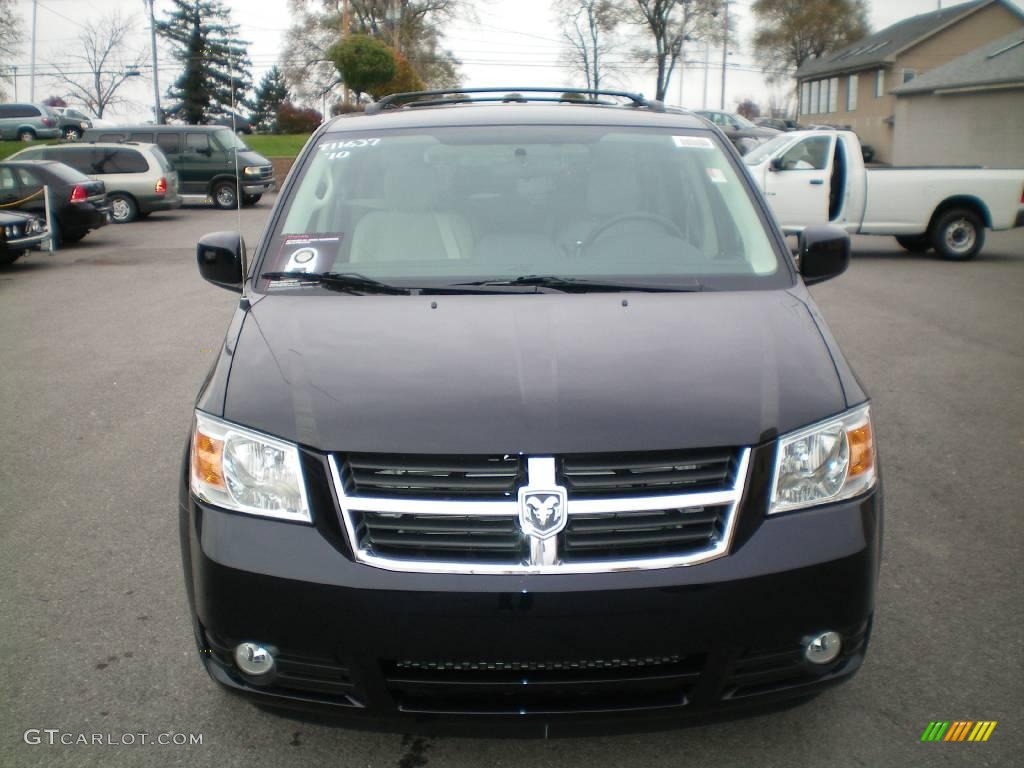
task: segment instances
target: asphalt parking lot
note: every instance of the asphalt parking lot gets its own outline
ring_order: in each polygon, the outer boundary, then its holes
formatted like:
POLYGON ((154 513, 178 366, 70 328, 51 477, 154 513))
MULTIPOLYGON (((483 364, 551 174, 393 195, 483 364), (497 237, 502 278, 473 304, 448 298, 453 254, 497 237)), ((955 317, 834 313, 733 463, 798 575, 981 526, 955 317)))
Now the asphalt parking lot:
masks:
MULTIPOLYGON (((194 396, 219 345, 237 299, 197 277, 193 242, 203 232, 237 228, 234 213, 196 207, 92 233, 78 246, 53 254, 33 254, 0 273, 0 521, 0 654, 4 668, 0 706, 1 766, 424 766, 754 766, 1001 766, 1018 764, 1024 745, 1024 579, 1021 574, 1024 425, 1024 229, 991 235, 983 256, 965 265, 905 254, 890 238, 857 239, 854 263, 845 276, 814 289, 819 305, 873 399, 886 483, 885 553, 873 641, 866 665, 854 681, 801 707, 765 716, 651 734, 542 741, 424 738, 350 731, 281 719, 223 694, 207 679, 196 658, 181 579, 177 534, 177 478, 194 396), (75 734, 202 733, 202 745, 32 745, 24 740, 27 729, 54 729, 75 734), (929 720, 998 720, 987 744, 920 743, 929 720)), ((242 229, 253 246, 273 198, 242 212, 242 229)))

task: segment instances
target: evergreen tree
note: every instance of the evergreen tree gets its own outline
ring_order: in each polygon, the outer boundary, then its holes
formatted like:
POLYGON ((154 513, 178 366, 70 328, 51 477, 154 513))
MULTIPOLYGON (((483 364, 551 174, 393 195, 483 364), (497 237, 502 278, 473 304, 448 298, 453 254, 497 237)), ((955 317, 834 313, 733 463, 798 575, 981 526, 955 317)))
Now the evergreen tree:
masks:
POLYGON ((256 91, 251 119, 252 124, 255 129, 277 132, 276 119, 278 110, 282 104, 290 100, 290 96, 284 75, 276 64, 265 75, 256 91))
POLYGON ((230 113, 233 100, 236 108, 249 105, 246 95, 252 88, 251 66, 246 47, 248 43, 236 37, 238 26, 231 23, 230 11, 221 0, 173 0, 174 8, 158 25, 158 33, 173 45, 175 59, 183 66, 183 72, 167 93, 173 102, 165 111, 168 116, 183 120, 189 124, 203 124, 230 113))

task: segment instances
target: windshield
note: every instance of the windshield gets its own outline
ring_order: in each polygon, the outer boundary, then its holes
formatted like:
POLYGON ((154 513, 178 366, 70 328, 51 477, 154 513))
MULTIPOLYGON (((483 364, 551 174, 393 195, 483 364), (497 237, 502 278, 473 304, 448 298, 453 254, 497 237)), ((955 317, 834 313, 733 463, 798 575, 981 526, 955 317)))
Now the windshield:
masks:
POLYGON ((228 150, 234 149, 239 150, 249 150, 249 147, 238 137, 236 133, 228 128, 213 132, 213 138, 223 149, 228 150))
POLYGON ((538 275, 690 286, 697 280, 704 288, 777 286, 790 280, 747 188, 716 140, 705 132, 579 126, 487 126, 324 136, 290 191, 259 272, 342 272, 406 287, 428 287, 538 275))
POLYGON ((784 133, 777 136, 764 143, 759 145, 743 156, 743 162, 748 165, 758 165, 777 151, 789 143, 795 140, 793 134, 784 133))

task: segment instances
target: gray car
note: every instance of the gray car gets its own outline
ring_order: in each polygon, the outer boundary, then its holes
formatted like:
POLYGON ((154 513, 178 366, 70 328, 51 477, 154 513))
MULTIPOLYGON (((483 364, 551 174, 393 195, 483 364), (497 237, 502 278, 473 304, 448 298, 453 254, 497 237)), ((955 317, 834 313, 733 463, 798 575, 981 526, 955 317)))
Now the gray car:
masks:
POLYGON ((780 131, 773 128, 758 126, 741 115, 722 111, 706 110, 695 110, 697 114, 717 125, 737 148, 741 154, 745 154, 760 144, 778 135, 780 131))
POLYGON ((127 223, 156 211, 168 210, 180 207, 182 202, 178 190, 179 184, 178 177, 159 148, 151 144, 78 143, 73 145, 59 145, 28 148, 17 153, 10 159, 27 160, 54 160, 67 165, 90 177, 105 182, 113 222, 127 223))
POLYGON ((47 106, 24 103, 0 104, 0 140, 13 140, 30 141, 40 139, 54 139, 60 137, 59 116, 47 106))
POLYGON ((58 114, 58 126, 64 139, 70 141, 78 141, 86 130, 94 126, 91 118, 79 110, 68 107, 54 107, 53 110, 58 114))

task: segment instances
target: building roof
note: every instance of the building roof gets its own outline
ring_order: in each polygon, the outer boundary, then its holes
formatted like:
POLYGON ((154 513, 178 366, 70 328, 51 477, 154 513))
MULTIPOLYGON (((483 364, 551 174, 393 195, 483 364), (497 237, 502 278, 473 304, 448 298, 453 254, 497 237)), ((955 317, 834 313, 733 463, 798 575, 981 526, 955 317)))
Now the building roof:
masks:
POLYGON ((974 0, 908 18, 870 35, 840 50, 826 53, 820 57, 807 60, 796 72, 796 79, 834 75, 866 69, 876 68, 881 65, 893 62, 898 53, 932 36, 957 21, 990 5, 999 4, 1024 18, 1019 9, 1003 0, 974 0))
POLYGON ((898 95, 954 90, 971 90, 980 88, 1017 84, 1024 88, 1024 27, 1003 38, 981 47, 943 65, 927 72, 896 88, 892 92, 898 95))

